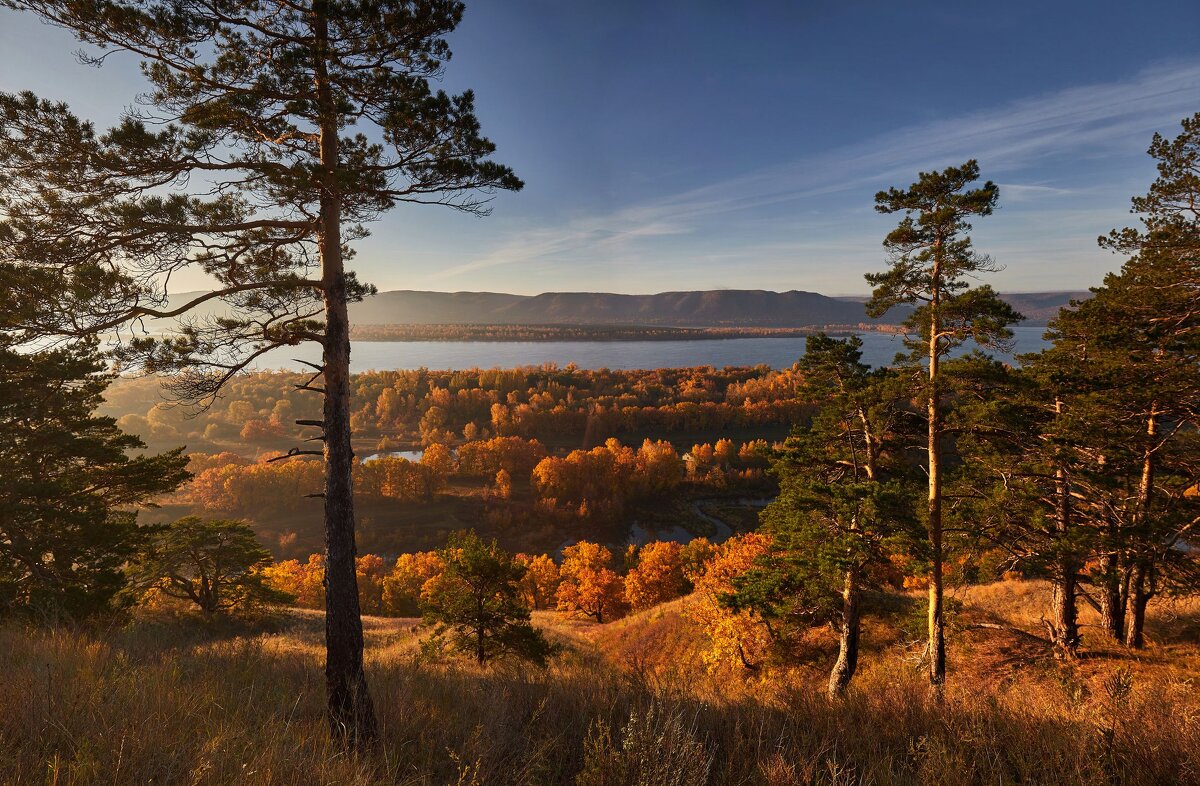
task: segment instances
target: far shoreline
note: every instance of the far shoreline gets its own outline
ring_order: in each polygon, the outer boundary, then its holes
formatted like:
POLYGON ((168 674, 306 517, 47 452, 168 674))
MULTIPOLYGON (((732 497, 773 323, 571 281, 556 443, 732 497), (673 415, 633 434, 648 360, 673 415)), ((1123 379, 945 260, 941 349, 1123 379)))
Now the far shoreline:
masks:
POLYGON ((839 325, 796 327, 690 327, 627 325, 475 325, 468 324, 394 325, 354 325, 351 331, 351 340, 359 342, 488 342, 502 343, 694 341, 773 338, 786 339, 802 338, 822 333, 839 337, 846 337, 865 332, 896 334, 904 331, 899 325, 839 325))

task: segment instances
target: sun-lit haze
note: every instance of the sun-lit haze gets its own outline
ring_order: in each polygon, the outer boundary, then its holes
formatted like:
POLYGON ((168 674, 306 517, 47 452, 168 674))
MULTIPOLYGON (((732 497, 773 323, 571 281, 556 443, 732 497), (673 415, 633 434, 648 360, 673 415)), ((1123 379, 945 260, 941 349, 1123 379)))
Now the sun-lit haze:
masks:
MULTIPOLYGON (((872 196, 883 187, 908 184, 916 173, 978 157, 983 175, 1001 185, 1000 210, 976 224, 975 243, 1007 268, 992 281, 1002 291, 1077 289, 1095 285, 1121 261, 1096 247, 1095 237, 1129 221, 1128 201, 1154 174, 1145 149, 1155 130, 1171 136, 1200 101, 1200 62, 1195 45, 1200 5, 1160 2, 1086 2, 977 4, 852 2, 756 3, 555 3, 526 0, 472 2, 451 42, 457 53, 446 69, 446 89, 474 88, 484 130, 528 186, 521 193, 499 193, 486 220, 420 205, 400 207, 374 225, 355 262, 363 277, 383 289, 646 292, 729 287, 864 293, 863 273, 880 267, 881 239, 893 222, 872 212, 872 196)), ((67 34, 12 11, 0 11, 0 91, 30 90, 65 102, 100 125, 113 120, 144 86, 131 55, 115 54, 99 70, 78 64, 70 53, 80 47, 67 34)), ((206 282, 196 277, 177 280, 180 289, 202 288, 206 282)))

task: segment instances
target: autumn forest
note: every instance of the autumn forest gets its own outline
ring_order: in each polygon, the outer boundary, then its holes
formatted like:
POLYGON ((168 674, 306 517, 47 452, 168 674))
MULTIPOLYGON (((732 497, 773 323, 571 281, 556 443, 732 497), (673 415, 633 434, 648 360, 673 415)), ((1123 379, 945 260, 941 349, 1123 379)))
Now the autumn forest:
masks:
POLYGON ((140 65, 138 99, 108 128, 72 106, 0 80, 0 774, 0 784, 561 784, 631 786, 1053 783, 1086 785, 1200 783, 1200 175, 1200 111, 1144 139, 1155 174, 1132 199, 1132 217, 1098 239, 1111 265, 1099 285, 1052 316, 1039 351, 1016 351, 1013 330, 1025 317, 994 288, 1005 261, 978 239, 1011 198, 982 155, 916 166, 855 206, 886 225, 861 284, 863 323, 804 327, 673 324, 353 324, 351 307, 376 296, 366 238, 397 215, 426 209, 483 217, 526 186, 485 134, 473 93, 442 86, 465 5, 454 0, 293 3, 289 0, 0 0, 0 19, 33 18, 76 40, 85 65, 120 53, 140 65), (351 371, 357 341, 682 341, 806 338, 793 364, 624 370, 576 365, 351 371), (861 332, 900 335, 890 364, 866 363, 861 332), (312 344, 321 358, 276 370, 262 359, 312 344), (180 278, 205 285, 181 297, 180 278))

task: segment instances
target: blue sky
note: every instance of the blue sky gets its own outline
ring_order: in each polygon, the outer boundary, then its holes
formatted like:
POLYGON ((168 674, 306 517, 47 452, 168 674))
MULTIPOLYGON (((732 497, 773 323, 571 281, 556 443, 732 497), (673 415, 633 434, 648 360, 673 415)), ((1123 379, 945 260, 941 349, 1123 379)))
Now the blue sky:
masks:
MULTIPOLYGON (((384 289, 650 292, 712 288, 802 289, 833 294, 865 293, 862 275, 885 264, 880 242, 895 219, 873 212, 873 194, 881 188, 910 183, 918 171, 978 158, 984 175, 1001 185, 1001 209, 976 223, 975 244, 1007 267, 992 280, 1006 292, 1095 286, 1121 260, 1096 248, 1095 237, 1129 221, 1129 197, 1145 190, 1155 172, 1145 150, 1154 131, 1176 134, 1179 119, 1200 110, 1200 3, 1156 0, 897 2, 862 0, 787 2, 469 0, 465 21, 451 39, 455 52, 444 79, 446 89, 474 88, 484 130, 499 146, 499 157, 528 182, 524 192, 498 195, 492 216, 482 219, 431 206, 400 206, 374 225, 355 262, 361 276, 384 289)), ((28 89, 63 101, 99 124, 110 123, 141 87, 135 61, 112 58, 101 70, 78 65, 71 36, 5 9, 0 12, 0 90, 28 89)))

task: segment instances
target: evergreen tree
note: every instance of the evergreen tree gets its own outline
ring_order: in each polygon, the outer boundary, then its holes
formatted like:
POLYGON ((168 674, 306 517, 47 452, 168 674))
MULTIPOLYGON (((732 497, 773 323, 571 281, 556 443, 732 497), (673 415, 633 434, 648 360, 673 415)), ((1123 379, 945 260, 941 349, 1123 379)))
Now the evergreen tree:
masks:
POLYGON ((12 335, 0 332, 0 426, 6 438, 0 444, 0 466, 4 466, 4 482, 0 484, 0 609, 85 615, 107 609, 124 583, 122 567, 144 544, 148 530, 136 525, 136 506, 148 505, 157 496, 174 490, 189 477, 181 448, 156 456, 130 455, 146 447, 138 437, 121 432, 114 419, 94 414, 111 379, 90 342, 36 351, 12 346, 12 335))
POLYGON ((169 597, 192 602, 207 616, 235 608, 265 603, 282 603, 294 600, 293 596, 270 587, 265 581, 263 569, 272 564, 271 555, 258 541, 250 527, 243 522, 228 520, 204 520, 190 515, 164 527, 154 535, 147 549, 130 568, 134 586, 143 591, 156 590, 169 597))
POLYGON ((976 352, 966 357, 949 361, 947 430, 955 435, 954 450, 958 468, 948 490, 966 539, 980 538, 1009 555, 1004 566, 1045 577, 1052 586, 1051 615, 1046 624, 1058 655, 1073 658, 1080 644, 1077 610, 1078 584, 1094 538, 1080 517, 1076 496, 1088 459, 1077 447, 1095 423, 1086 417, 1087 410, 1062 374, 1065 369, 1046 354, 1024 358, 1024 367, 1018 371, 976 352))
POLYGON ((733 610, 751 609, 770 626, 775 637, 786 641, 792 628, 833 621, 840 634, 839 654, 829 679, 830 696, 842 694, 857 670, 862 590, 873 585, 880 565, 902 545, 914 541, 913 501, 902 454, 904 441, 899 438, 908 398, 898 374, 887 370, 872 372, 861 361, 861 339, 836 340, 820 334, 809 338, 799 368, 805 382, 800 395, 820 408, 809 424, 797 428, 771 466, 780 481, 780 495, 764 510, 762 531, 771 535, 770 545, 751 570, 734 580, 736 591, 722 600, 733 610))
POLYGON ((1054 352, 1071 352, 1075 359, 1073 385, 1089 392, 1089 401, 1103 426, 1098 443, 1088 446, 1103 462, 1091 489, 1096 523, 1106 537, 1095 582, 1105 627, 1114 638, 1142 647, 1145 606, 1161 589, 1194 579, 1195 563, 1180 546, 1195 530, 1194 498, 1187 493, 1197 477, 1196 425, 1200 399, 1200 208, 1200 113, 1183 120, 1181 133, 1172 139, 1155 134, 1148 152, 1157 162, 1158 175, 1146 195, 1132 199, 1132 211, 1140 216, 1141 227, 1116 230, 1099 240, 1102 246, 1130 256, 1119 273, 1109 275, 1091 299, 1062 314, 1053 326, 1054 352))
POLYGON ((530 624, 530 610, 524 601, 522 580, 529 569, 512 555, 499 548, 495 541, 487 544, 472 531, 454 534, 445 548, 439 551, 445 567, 423 593, 422 602, 426 621, 437 626, 437 635, 449 634, 456 648, 472 654, 480 665, 498 657, 513 655, 543 666, 551 652, 551 647, 542 634, 530 624))
MULTIPOLYGON (((353 745, 375 737, 375 717, 363 670, 361 623, 355 579, 355 518, 352 504, 348 304, 371 291, 346 268, 352 242, 366 235, 363 225, 399 203, 435 203, 478 214, 487 213, 487 191, 522 187, 511 170, 488 159, 495 146, 481 135, 470 92, 452 96, 429 88, 451 54, 444 37, 460 22, 464 6, 455 0, 316 1, 301 5, 273 0, 4 0, 72 31, 85 43, 138 55, 151 88, 141 108, 102 134, 63 107, 28 94, 0 96, 0 179, 4 179, 0 257, 30 268, 70 269, 83 286, 62 289, 32 328, 45 332, 100 333, 144 319, 186 318, 178 333, 164 339, 126 333, 122 356, 150 371, 179 372, 180 390, 189 399, 212 397, 229 378, 271 349, 316 340, 324 352, 315 378, 302 388, 323 395, 322 452, 326 465, 324 499, 327 562, 326 679, 331 732, 353 745), (170 277, 184 268, 202 271, 219 283, 215 290, 180 304, 167 300, 170 277)), ((109 52, 87 58, 98 65, 109 52)))
POLYGON ((1058 397, 1075 424, 1071 448, 1076 453, 1073 488, 1074 507, 1099 539, 1096 556, 1099 567, 1090 577, 1105 629, 1115 638, 1140 648, 1146 604, 1159 590, 1194 574, 1194 563, 1180 547, 1193 530, 1200 509, 1188 491, 1200 475, 1200 447, 1196 430, 1200 353, 1199 334, 1178 329, 1189 320, 1181 314, 1179 296, 1191 297, 1170 266, 1156 267, 1157 254, 1148 251, 1126 265, 1120 273, 1109 275, 1090 299, 1061 314, 1050 328, 1054 343, 1033 368, 1055 367, 1069 392, 1058 397))
POLYGON ((891 258, 889 270, 865 276, 874 289, 866 311, 876 318, 899 304, 916 306, 904 325, 918 338, 906 342, 912 351, 909 361, 927 363, 923 398, 926 404, 928 493, 927 522, 931 565, 928 624, 929 677, 934 686, 945 680, 945 626, 943 604, 943 454, 945 442, 942 361, 949 353, 969 340, 983 348, 1001 347, 1012 335, 1006 327, 1021 318, 986 285, 971 287, 967 279, 999 269, 989 257, 975 253, 969 235, 969 217, 990 215, 998 199, 998 188, 990 181, 977 188, 967 188, 979 178, 979 165, 972 159, 959 167, 951 167, 939 172, 920 173, 918 181, 905 190, 893 188, 876 194, 876 209, 883 213, 903 212, 905 216, 883 242, 891 258))

